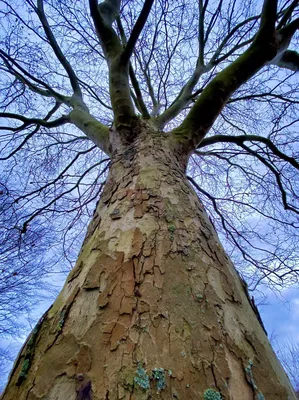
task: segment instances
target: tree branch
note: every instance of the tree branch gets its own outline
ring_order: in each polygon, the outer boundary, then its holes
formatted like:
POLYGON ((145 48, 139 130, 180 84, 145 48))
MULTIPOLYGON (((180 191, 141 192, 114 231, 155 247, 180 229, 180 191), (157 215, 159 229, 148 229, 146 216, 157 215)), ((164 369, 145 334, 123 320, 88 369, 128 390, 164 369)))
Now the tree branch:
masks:
MULTIPOLYGON (((29 224, 39 215, 48 211, 49 211, 49 207, 56 203, 57 201, 67 194, 71 193, 74 190, 79 187, 79 186, 81 182, 84 178, 91 170, 105 162, 107 160, 102 160, 94 164, 82 173, 76 184, 75 184, 71 187, 63 192, 62 192, 48 203, 42 207, 38 208, 34 213, 29 216, 28 215, 23 218, 27 218, 23 225, 21 229, 21 233, 25 233, 27 229, 29 224)), ((101 176, 109 167, 109 163, 108 163, 101 172, 101 176)))
MULTIPOLYGON (((145 119, 149 119, 150 117, 146 106, 144 102, 143 98, 138 81, 137 79, 131 62, 129 62, 129 73, 131 82, 136 96, 133 97, 134 102, 136 106, 142 115, 145 119)), ((123 46, 123 47, 127 47, 127 41, 126 36, 120 19, 118 16, 117 20, 117 24, 120 34, 123 46)))
POLYGON ((143 99, 139 84, 135 74, 132 66, 130 62, 129 71, 130 77, 136 96, 136 101, 137 101, 141 112, 143 117, 146 119, 149 119, 150 117, 146 106, 143 99))
POLYGON ((137 20, 133 28, 129 39, 123 52, 121 57, 124 64, 125 65, 128 63, 140 34, 146 22, 152 6, 154 1, 155 0, 145 0, 143 7, 137 20))
POLYGON ((56 56, 64 68, 68 75, 74 92, 78 97, 82 98, 82 93, 78 81, 77 77, 72 67, 64 55, 59 46, 54 36, 50 27, 44 11, 43 0, 37 0, 37 6, 36 11, 39 18, 41 22, 46 35, 51 46, 56 56))
POLYGON ((121 56, 123 49, 122 45, 117 35, 112 26, 112 22, 115 20, 119 13, 120 0, 106 0, 98 5, 96 0, 89 0, 90 10, 95 27, 108 64, 109 72, 109 88, 112 106, 114 114, 114 123, 117 128, 126 128, 131 127, 132 121, 136 116, 130 93, 129 80, 129 70, 128 65, 124 65, 121 59, 121 56))
MULTIPOLYGON (((218 58, 220 55, 222 51, 229 41, 234 35, 237 31, 245 25, 251 22, 257 21, 260 16, 255 16, 248 18, 245 20, 236 25, 227 35, 222 41, 215 52, 211 59, 209 63, 212 63, 213 65, 217 64, 225 59, 228 55, 232 54, 232 52, 236 50, 236 46, 232 49, 226 54, 219 59, 218 58)), ((246 45, 252 41, 252 40, 248 41, 245 41, 244 45, 246 45)))
POLYGON ((208 138, 203 139, 203 140, 198 147, 199 149, 207 146, 215 144, 220 142, 225 143, 233 143, 238 145, 242 145, 245 141, 264 143, 272 152, 272 153, 281 159, 288 162, 295 168, 299 170, 299 164, 296 159, 285 154, 281 152, 273 142, 269 139, 261 136, 251 135, 232 136, 220 135, 215 135, 208 138))
POLYGON ((256 42, 260 42, 264 43, 265 42, 268 44, 272 42, 274 34, 277 12, 277 4, 278 0, 264 0, 261 16, 261 20, 259 29, 254 41, 256 42))
POLYGON ((206 197, 212 204, 214 210, 220 219, 220 223, 228 239, 235 248, 239 250, 244 260, 248 262, 264 275, 262 276, 271 280, 271 275, 275 275, 275 280, 279 279, 282 281, 286 274, 290 273, 291 267, 287 266, 285 263, 284 257, 281 257, 274 248, 274 252, 263 247, 256 246, 239 230, 235 227, 234 222, 229 220, 224 214, 217 202, 217 200, 222 200, 215 197, 199 186, 195 180, 191 177, 187 176, 188 179, 196 189, 206 197), (257 250, 266 254, 271 258, 261 259, 257 259, 251 255, 245 246, 247 246, 255 251, 257 250), (278 267, 270 268, 271 260, 276 259, 280 264, 278 267))
POLYGON ((185 147, 185 151, 191 151, 198 146, 209 130, 219 114, 228 101, 230 96, 244 83, 249 79, 269 61, 275 57, 277 51, 277 47, 275 39, 275 25, 277 4, 277 0, 264 0, 263 8, 260 26, 259 30, 254 40, 250 46, 246 51, 227 67, 220 72, 205 88, 193 106, 188 115, 180 126, 172 131, 173 140, 179 142, 179 146, 185 147))
POLYGON ((106 58, 108 60, 121 54, 122 50, 122 46, 116 33, 112 27, 112 23, 118 15, 119 11, 120 1, 116 0, 106 0, 98 5, 98 0, 89 0, 90 11, 95 27, 96 31, 106 58))
POLYGON ((247 100, 252 100, 256 99, 261 98, 261 99, 269 97, 294 104, 299 104, 299 100, 288 98, 285 96, 280 94, 269 92, 268 93, 252 94, 243 96, 235 97, 231 98, 228 102, 229 103, 233 103, 238 101, 247 100))
POLYGON ((296 51, 288 50, 288 47, 294 34, 299 28, 299 17, 278 31, 279 48, 277 54, 268 64, 273 64, 283 68, 289 69, 295 71, 299 71, 299 56, 296 51))
MULTIPOLYGON (((183 87, 178 95, 169 108, 162 114, 156 118, 155 122, 161 130, 167 122, 174 118, 189 104, 192 97, 192 91, 202 75, 212 70, 217 65, 228 58, 232 54, 239 49, 246 46, 252 42, 252 38, 239 43, 239 42, 225 54, 219 58, 222 51, 226 45, 236 32, 245 25, 249 23, 257 20, 260 16, 253 16, 236 25, 227 35, 222 41, 216 50, 208 63, 204 65, 204 56, 203 51, 205 43, 207 39, 201 38, 201 32, 199 31, 199 52, 195 70, 189 80, 183 87)), ((205 2, 200 16, 205 13, 208 2, 205 2)), ((200 31, 204 28, 200 19, 199 24, 200 31)))
POLYGON ((282 54, 282 55, 279 60, 278 59, 275 63, 278 67, 285 68, 297 72, 295 71, 299 71, 299 53, 295 51, 287 50, 282 54))
MULTIPOLYGON (((255 157, 260 161, 274 174, 276 182, 280 191, 281 195, 282 202, 285 209, 286 210, 290 210, 299 215, 299 210, 296 208, 288 204, 287 199, 287 194, 283 186, 281 178, 281 173, 278 171, 267 161, 260 155, 256 152, 251 149, 247 146, 243 144, 241 144, 241 148, 242 147, 250 154, 255 157)), ((298 162, 296 168, 298 169, 298 162)))
POLYGON ((139 56, 140 55, 136 54, 136 58, 144 77, 148 89, 148 93, 152 102, 153 108, 151 115, 152 117, 156 117, 158 113, 159 109, 159 105, 155 97, 153 86, 152 86, 150 77, 149 72, 146 67, 143 66, 139 56))
MULTIPOLYGON (((95 149, 96 149, 96 146, 92 146, 92 147, 82 151, 77 152, 75 156, 59 174, 52 180, 48 181, 45 185, 41 186, 37 189, 32 191, 29 193, 23 194, 14 200, 17 204, 18 203, 22 200, 23 200, 36 194, 40 194, 43 190, 56 183, 61 179, 63 178, 65 174, 80 157, 82 155, 84 155, 90 152, 95 149)), ((105 159, 100 162, 110 161, 108 160, 110 159, 105 159)))
POLYGON ((298 4, 298 0, 294 0, 287 9, 284 10, 283 13, 282 17, 278 25, 277 24, 277 29, 280 29, 284 27, 287 23, 289 19, 290 19, 293 12, 298 4))
MULTIPOLYGON (((37 125, 35 129, 26 136, 23 140, 11 153, 4 157, 0 157, 0 160, 6 160, 10 158, 18 152, 28 141, 33 135, 39 131, 40 127, 40 125, 37 125)), ((59 108, 61 104, 58 102, 57 101, 53 108, 49 111, 47 115, 45 116, 44 121, 47 121, 59 108)))
POLYGON ((89 139, 108 155, 111 155, 109 144, 109 131, 108 127, 101 123, 96 118, 91 115, 87 109, 81 107, 77 107, 72 110, 69 115, 69 120, 83 132, 84 132, 89 139))
POLYGON ((30 118, 25 117, 22 115, 11 113, 0 113, 0 118, 14 119, 23 122, 23 125, 14 128, 7 126, 1 126, 0 129, 3 130, 8 130, 17 132, 18 131, 22 130, 31 125, 39 125, 44 127, 51 128, 57 127, 69 122, 70 122, 70 116, 68 115, 64 115, 59 118, 55 119, 57 120, 48 121, 44 119, 30 118))
POLYGON ((0 56, 4 63, 7 68, 7 72, 8 72, 14 76, 28 87, 32 91, 46 97, 53 97, 62 102, 67 102, 67 97, 57 92, 53 89, 46 83, 41 80, 42 79, 37 78, 24 69, 22 66, 6 53, 2 50, 0 50, 0 56), (38 84, 46 89, 40 88, 37 84, 38 84), (18 71, 11 65, 13 65, 20 71, 18 71), (30 82, 31 79, 35 83, 30 82))
POLYGON ((204 20, 206 8, 208 3, 206 1, 204 6, 203 4, 203 0, 199 0, 198 4, 199 8, 199 12, 198 31, 198 39, 199 51, 199 55, 198 59, 200 64, 204 66, 204 51, 205 41, 204 39, 205 37, 204 20))

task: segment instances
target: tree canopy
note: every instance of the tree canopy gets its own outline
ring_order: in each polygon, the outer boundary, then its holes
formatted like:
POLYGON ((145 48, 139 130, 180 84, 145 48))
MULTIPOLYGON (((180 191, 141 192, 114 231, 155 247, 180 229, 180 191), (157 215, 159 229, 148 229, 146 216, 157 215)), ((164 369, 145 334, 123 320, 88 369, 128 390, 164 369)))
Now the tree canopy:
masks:
POLYGON ((47 0, 6 1, 0 0, 0 51, 1 67, 0 158, 2 165, 0 197, 1 245, 0 306, 0 320, 9 314, 4 305, 10 289, 15 297, 18 287, 26 294, 48 273, 68 270, 76 258, 86 226, 104 184, 112 153, 108 140, 111 127, 124 129, 130 141, 130 127, 135 119, 144 119, 155 129, 180 138, 182 148, 189 154, 188 174, 227 250, 251 288, 256 289, 262 281, 275 288, 298 282, 298 197, 299 141, 298 132, 299 54, 295 51, 298 45, 299 9, 297 0, 265 1, 218 0, 178 1, 159 0, 91 1, 47 0))

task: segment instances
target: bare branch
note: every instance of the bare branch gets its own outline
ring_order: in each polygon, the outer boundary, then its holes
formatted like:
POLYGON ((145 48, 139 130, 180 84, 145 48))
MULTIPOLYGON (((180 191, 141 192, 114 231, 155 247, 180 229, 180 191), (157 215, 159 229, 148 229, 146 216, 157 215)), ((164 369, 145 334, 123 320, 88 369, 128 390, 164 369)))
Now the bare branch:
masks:
MULTIPOLYGON (((82 174, 78 180, 73 186, 66 190, 61 193, 45 205, 44 206, 37 209, 34 213, 29 216, 24 217, 27 218, 26 219, 21 229, 21 232, 24 233, 26 232, 29 224, 39 215, 48 211, 49 211, 49 208, 65 195, 74 191, 79 185, 84 178, 91 170, 100 165, 105 161, 101 160, 91 166, 82 174)), ((109 168, 109 164, 107 164, 104 168, 101 173, 101 175, 105 173, 105 171, 109 168)))
MULTIPOLYGON (((129 73, 131 82, 136 96, 133 97, 134 102, 136 106, 142 115, 145 119, 149 119, 150 117, 149 113, 145 104, 143 98, 138 81, 137 79, 131 62, 129 62, 129 73)), ((127 41, 123 27, 120 19, 118 16, 117 21, 118 28, 121 36, 122 43, 124 47, 127 47, 127 41)))
POLYGON ((134 107, 130 96, 129 79, 129 70, 128 65, 124 65, 121 59, 121 56, 123 49, 122 45, 117 35, 112 26, 112 23, 118 15, 120 2, 111 0, 106 0, 98 6, 97 0, 89 0, 90 10, 99 39, 108 63, 109 71, 110 86, 109 88, 114 116, 114 123, 117 128, 130 126, 132 121, 136 118, 134 107))
POLYGON ((205 2, 205 6, 203 3, 203 0, 199 0, 198 2, 199 8, 199 13, 198 32, 198 33, 199 55, 198 60, 201 65, 204 65, 204 52, 205 38, 204 21, 205 13, 208 2, 205 2))
POLYGON ((295 71, 299 71, 299 57, 297 51, 288 50, 288 47, 294 34, 299 28, 299 17, 287 25, 282 28, 278 31, 279 44, 279 48, 277 54, 269 63, 277 66, 295 71))
POLYGON ((77 77, 72 67, 64 55, 60 48, 50 27, 44 11, 43 0, 37 0, 37 6, 36 10, 45 32, 49 42, 56 56, 67 73, 70 79, 71 85, 75 94, 81 98, 82 98, 82 93, 78 81, 77 77))
POLYGON ((179 137, 180 147, 184 141, 185 145, 190 151, 198 146, 229 99, 233 92, 237 90, 241 85, 249 79, 270 60, 276 55, 277 50, 274 39, 277 1, 268 0, 264 0, 263 8, 260 26, 259 30, 251 46, 240 56, 233 62, 223 70, 207 85, 182 124, 177 128, 172 131, 174 139, 179 137))
POLYGON ((91 16, 93 20, 102 48, 107 59, 114 57, 121 54, 122 48, 121 44, 116 33, 112 27, 112 23, 117 16, 119 12, 119 7, 120 1, 106 0, 99 5, 97 0, 89 0, 91 16))
POLYGON ((131 56, 133 52, 135 45, 142 30, 148 18, 151 8, 153 4, 154 0, 145 0, 143 7, 135 24, 132 30, 132 32, 130 37, 123 52, 121 57, 124 64, 125 65, 128 63, 131 56))
POLYGON ((143 99, 139 84, 134 72, 134 71, 132 66, 130 62, 129 70, 130 78, 136 95, 136 99, 143 117, 146 119, 149 119, 150 117, 149 113, 143 99))
MULTIPOLYGON (((5 157, 0 157, 1 162, 10 158, 18 152, 33 135, 39 131, 40 127, 40 125, 37 125, 35 129, 27 135, 21 143, 9 154, 5 157)), ((56 103, 54 106, 43 119, 44 121, 48 121, 48 120, 59 108, 61 104, 62 103, 57 102, 56 103)))
POLYGON ((257 34, 254 41, 263 43, 264 41, 268 44, 272 42, 274 38, 275 25, 276 21, 277 13, 277 4, 278 0, 264 0, 263 5, 261 16, 260 26, 257 34))
POLYGON ((85 133, 88 138, 107 154, 110 155, 109 136, 109 130, 107 126, 98 121, 95 117, 91 115, 87 109, 81 107, 77 107, 72 110, 69 115, 70 122, 74 123, 81 131, 85 133))
POLYGON ((247 141, 254 142, 259 142, 265 144, 273 153, 273 154, 277 156, 283 160, 288 162, 295 168, 299 170, 299 163, 292 157, 290 157, 280 151, 271 140, 265 137, 253 135, 233 136, 219 135, 215 135, 210 137, 203 140, 198 147, 199 149, 207 146, 215 144, 220 142, 225 143, 232 143, 240 145, 247 141))
POLYGON ((297 0, 293 0, 289 7, 286 8, 283 12, 282 18, 281 19, 278 25, 277 24, 277 29, 280 29, 284 27, 288 22, 291 17, 293 12, 298 4, 298 2, 297 0))
POLYGON ((48 97, 53 97, 62 102, 66 102, 66 96, 64 96, 59 93, 51 88, 48 84, 44 82, 40 79, 35 77, 27 71, 17 62, 11 57, 2 50, 0 50, 0 56, 4 62, 5 66, 7 67, 7 71, 13 75, 19 80, 25 84, 29 89, 43 96, 48 97), (41 85, 45 89, 40 88, 41 85), (13 68, 14 65, 17 69, 13 68), (32 81, 36 83, 32 83, 32 81))
POLYGON ((64 115, 57 119, 56 120, 48 121, 44 119, 30 118, 25 117, 22 115, 15 114, 11 113, 0 113, 0 118, 4 118, 16 120, 23 122, 23 125, 17 127, 1 126, 0 129, 2 130, 19 131, 24 129, 31 125, 38 125, 49 128, 54 128, 62 125, 66 123, 70 122, 70 116, 68 115, 64 115))

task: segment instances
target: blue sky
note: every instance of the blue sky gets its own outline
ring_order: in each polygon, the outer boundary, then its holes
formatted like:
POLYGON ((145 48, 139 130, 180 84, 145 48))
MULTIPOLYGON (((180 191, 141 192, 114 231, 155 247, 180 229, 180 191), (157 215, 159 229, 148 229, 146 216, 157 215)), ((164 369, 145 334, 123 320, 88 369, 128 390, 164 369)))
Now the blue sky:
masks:
POLYGON ((267 294, 267 304, 259 307, 261 315, 268 333, 269 338, 273 338, 279 345, 283 345, 284 342, 292 339, 299 342, 299 288, 284 289, 281 295, 276 295, 268 289, 267 294))

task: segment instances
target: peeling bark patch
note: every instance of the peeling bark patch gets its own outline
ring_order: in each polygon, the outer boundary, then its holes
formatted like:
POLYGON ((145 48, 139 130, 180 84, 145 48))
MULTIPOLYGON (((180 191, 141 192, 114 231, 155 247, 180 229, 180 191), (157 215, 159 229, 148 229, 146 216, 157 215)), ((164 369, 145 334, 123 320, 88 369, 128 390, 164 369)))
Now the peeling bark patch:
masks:
POLYGON ((96 211, 93 217, 92 221, 89 226, 88 229, 87 234, 85 238, 84 243, 91 237, 100 224, 101 222, 101 218, 97 212, 96 211))
POLYGON ((98 289, 100 288, 101 279, 101 276, 105 274, 104 268, 103 264, 95 263, 90 269, 87 274, 83 285, 83 288, 87 290, 98 289))
POLYGON ((121 322, 117 322, 114 327, 112 331, 111 338, 111 342, 110 347, 111 351, 116 350, 119 345, 121 340, 126 338, 127 336, 127 332, 129 328, 129 322, 130 324, 129 316, 125 315, 119 318, 121 322))
POLYGON ((62 330, 68 315, 71 307, 74 301, 80 290, 80 289, 77 285, 73 291, 69 298, 68 299, 66 304, 59 314, 59 320, 56 328, 56 332, 59 334, 62 330))
POLYGON ((61 332, 65 322, 67 315, 67 310, 65 309, 63 309, 60 313, 59 315, 60 317, 56 330, 57 333, 60 333, 61 332))
POLYGON ((52 325, 49 332, 49 336, 48 344, 46 350, 46 351, 52 347, 54 345, 62 331, 71 308, 80 290, 79 286, 77 285, 73 290, 69 297, 68 297, 64 306, 59 312, 57 312, 53 320, 52 325))
POLYGON ((115 183, 113 179, 109 180, 105 186, 105 187, 102 194, 102 198, 101 198, 104 203, 108 203, 111 198, 113 194, 117 189, 117 185, 115 183))
POLYGON ((98 307, 101 309, 105 308, 108 305, 109 301, 109 300, 106 293, 101 293, 98 297, 98 307))
POLYGON ((137 256, 141 253, 141 251, 143 244, 144 240, 143 235, 139 228, 136 228, 134 232, 133 237, 130 257, 137 256))
POLYGON ((89 371, 92 363, 91 350, 89 346, 84 344, 80 349, 79 352, 76 357, 77 361, 77 373, 85 373, 89 371))
POLYGON ((119 209, 114 209, 110 214, 111 219, 114 220, 119 219, 121 218, 121 214, 119 209))
POLYGON ((80 263, 76 265, 72 271, 71 271, 67 280, 68 284, 69 283, 73 280, 78 277, 82 269, 84 264, 83 264, 82 260, 80 263))

